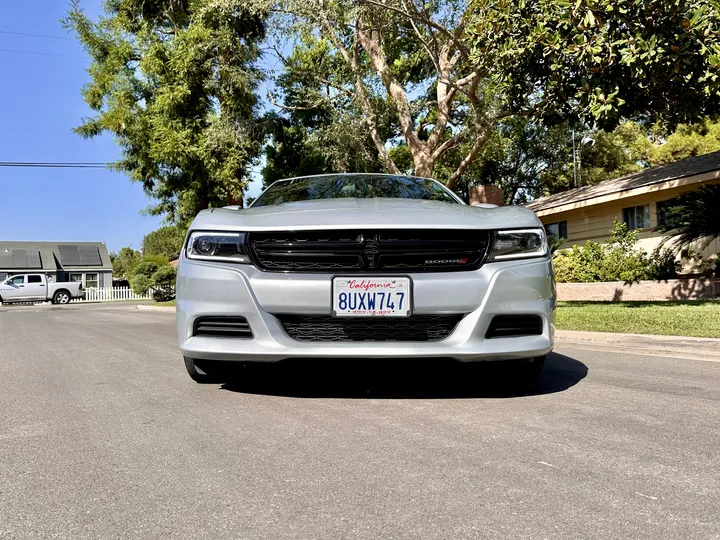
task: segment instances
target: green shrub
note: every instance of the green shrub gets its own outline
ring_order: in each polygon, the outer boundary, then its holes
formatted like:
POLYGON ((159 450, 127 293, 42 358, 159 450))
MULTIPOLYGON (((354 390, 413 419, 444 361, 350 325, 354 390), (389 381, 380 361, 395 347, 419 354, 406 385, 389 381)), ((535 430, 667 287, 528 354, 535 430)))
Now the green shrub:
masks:
POLYGON ((162 255, 147 255, 142 258, 141 262, 149 262, 153 263, 158 267, 169 265, 169 260, 166 256, 162 255))
POLYGON ((130 276, 130 281, 132 282, 133 277, 142 275, 149 278, 157 271, 160 266, 156 262, 150 261, 143 261, 134 267, 130 276))
POLYGON ((662 248, 658 245, 648 259, 649 265, 648 279, 663 280, 672 279, 676 278, 680 270, 681 266, 680 262, 676 258, 675 253, 671 250, 662 248))
POLYGON ((151 280, 154 291, 153 295, 156 301, 166 301, 175 297, 176 269, 169 265, 160 267, 152 276, 151 280))
POLYGON ((647 279, 668 279, 676 276, 679 269, 679 265, 670 251, 657 248, 651 255, 647 255, 644 250, 637 248, 637 234, 633 231, 628 230, 627 225, 616 220, 607 243, 602 244, 588 240, 582 247, 575 245, 570 249, 556 252, 553 258, 553 266, 556 282, 596 282, 619 281, 635 281, 647 279))
POLYGON ((139 273, 131 276, 129 280, 130 285, 132 289, 135 293, 140 295, 144 294, 151 288, 152 284, 151 278, 143 274, 139 273))

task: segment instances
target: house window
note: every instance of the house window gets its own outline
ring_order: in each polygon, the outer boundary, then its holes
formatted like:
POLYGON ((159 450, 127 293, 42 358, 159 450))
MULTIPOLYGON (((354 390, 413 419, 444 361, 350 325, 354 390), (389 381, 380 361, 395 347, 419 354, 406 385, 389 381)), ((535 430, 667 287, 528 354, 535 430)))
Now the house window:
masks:
POLYGON ((3 272, 0 272, 0 281, 4 281, 7 277, 7 273, 3 272))
POLYGON ((546 224, 545 226, 546 234, 549 236, 553 236, 560 239, 567 239, 567 221, 561 221, 554 223, 546 224))
POLYGON ((80 273, 70 273, 69 276, 69 281, 72 282, 81 282, 82 284, 82 274, 80 273))
POLYGON ((97 273, 87 273, 85 276, 85 287, 89 288, 93 287, 96 288, 99 286, 98 275, 97 273))
POLYGON ((650 214, 649 205, 642 205, 623 209, 623 220, 630 230, 641 229, 650 227, 650 214))
POLYGON ((658 226, 669 227, 675 227, 679 225, 679 221, 678 216, 673 216, 671 210, 672 212, 673 207, 677 206, 678 198, 674 198, 656 203, 658 226))

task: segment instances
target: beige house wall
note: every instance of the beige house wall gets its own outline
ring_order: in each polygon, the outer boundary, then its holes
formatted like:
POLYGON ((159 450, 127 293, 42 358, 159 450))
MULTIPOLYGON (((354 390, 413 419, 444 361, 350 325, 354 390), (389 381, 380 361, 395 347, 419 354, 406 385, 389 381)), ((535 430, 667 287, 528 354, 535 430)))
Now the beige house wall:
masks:
MULTIPOLYGON (((553 214, 551 209, 538 212, 539 217, 544 225, 562 221, 567 221, 567 230, 568 236, 565 247, 570 247, 575 244, 581 245, 587 240, 602 242, 607 240, 614 220, 623 221, 623 208, 645 205, 649 205, 650 215, 650 228, 639 231, 639 246, 650 252, 661 242, 663 235, 653 229, 657 226, 657 203, 673 198, 683 193, 697 188, 701 183, 695 182, 682 185, 676 185, 667 189, 646 192, 622 198, 616 198, 603 203, 593 205, 587 204, 583 206, 553 214)), ((720 252, 720 240, 716 239, 705 249, 699 252, 705 258, 720 252)), ((720 183, 720 179, 713 178, 700 182, 704 184, 713 184, 720 183)))

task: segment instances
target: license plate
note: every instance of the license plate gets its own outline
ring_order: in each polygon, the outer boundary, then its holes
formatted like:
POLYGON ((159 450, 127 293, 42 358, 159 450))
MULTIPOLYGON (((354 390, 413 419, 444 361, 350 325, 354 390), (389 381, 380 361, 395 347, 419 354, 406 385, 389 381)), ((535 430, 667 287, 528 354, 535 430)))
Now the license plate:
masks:
POLYGON ((412 298, 411 283, 409 277, 365 277, 361 278, 349 277, 334 277, 332 283, 332 306, 333 316, 342 317, 374 317, 378 316, 401 317, 406 317, 411 314, 412 298))

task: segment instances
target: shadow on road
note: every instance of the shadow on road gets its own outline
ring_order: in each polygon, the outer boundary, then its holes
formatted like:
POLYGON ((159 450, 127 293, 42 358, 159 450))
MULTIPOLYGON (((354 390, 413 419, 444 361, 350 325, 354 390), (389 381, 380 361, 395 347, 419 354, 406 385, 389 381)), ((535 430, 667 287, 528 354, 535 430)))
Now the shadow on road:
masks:
POLYGON ((513 368, 493 362, 466 364, 444 359, 422 360, 377 360, 373 359, 353 360, 295 360, 269 364, 239 366, 228 374, 227 381, 221 388, 233 392, 305 398, 433 399, 488 397, 505 398, 561 392, 575 385, 587 375, 588 370, 585 364, 565 355, 554 353, 548 356, 545 366, 535 387, 529 391, 516 386, 513 368))

